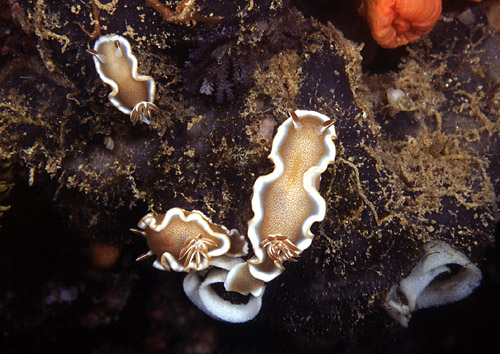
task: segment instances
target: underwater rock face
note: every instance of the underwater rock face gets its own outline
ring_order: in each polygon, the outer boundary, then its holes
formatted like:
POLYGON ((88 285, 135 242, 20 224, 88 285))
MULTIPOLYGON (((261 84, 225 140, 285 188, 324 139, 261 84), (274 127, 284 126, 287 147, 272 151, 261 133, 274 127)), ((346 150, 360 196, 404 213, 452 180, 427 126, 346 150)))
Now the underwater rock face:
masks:
MULTIPOLYGON (((93 9, 91 5, 27 0, 11 5, 27 37, 37 40, 37 53, 22 53, 2 68, 0 94, 0 158, 28 167, 30 184, 49 183, 54 191, 54 204, 75 232, 67 236, 86 241, 104 239, 123 245, 133 242, 136 257, 146 246, 128 232, 148 209, 160 214, 173 207, 202 211, 216 223, 247 233, 247 221, 252 218, 251 199, 255 179, 272 171, 272 164, 268 159, 273 132, 288 116, 288 112, 296 109, 313 110, 335 119, 337 159, 322 176, 319 192, 327 203, 325 220, 312 226, 315 239, 297 262, 284 262, 285 272, 268 284, 256 322, 283 329, 298 336, 340 338, 380 333, 397 324, 382 307, 392 288, 408 277, 421 259, 429 242, 443 242, 479 266, 494 245, 493 235, 498 219, 498 196, 500 192, 500 110, 498 34, 488 28, 480 6, 473 9, 473 22, 465 24, 455 17, 439 22, 429 36, 409 48, 397 71, 369 76, 362 68, 361 47, 348 40, 331 24, 308 18, 285 2, 218 1, 198 1, 203 13, 223 17, 219 23, 188 26, 169 23, 142 1, 115 1, 99 6, 101 33, 126 36, 139 60, 139 73, 154 77, 157 87, 155 103, 161 110, 152 114, 150 126, 136 126, 107 102, 108 88, 100 80, 87 50, 94 43, 78 24, 92 33, 93 9), (397 89, 400 95, 387 95, 397 89)), ((156 298, 152 303, 164 305, 169 322, 179 310, 187 324, 205 317, 182 299, 181 277, 166 275, 150 287, 175 299, 176 309, 156 298)), ((143 272, 155 272, 125 257, 117 272, 126 280, 136 266, 143 272)))

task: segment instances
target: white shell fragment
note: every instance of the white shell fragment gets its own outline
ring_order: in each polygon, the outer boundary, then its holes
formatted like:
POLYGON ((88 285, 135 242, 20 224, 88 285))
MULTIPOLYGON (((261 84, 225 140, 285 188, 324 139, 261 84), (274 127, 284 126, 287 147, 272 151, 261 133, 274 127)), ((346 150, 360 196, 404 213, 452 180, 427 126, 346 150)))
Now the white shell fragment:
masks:
POLYGON ((401 98, 405 96, 405 92, 400 89, 388 88, 387 91, 387 98, 389 103, 393 105, 396 105, 401 98))
POLYGON ((392 287, 387 296, 384 306, 389 315, 399 322, 402 326, 407 327, 411 317, 411 313, 420 309, 447 304, 461 300, 470 295, 480 284, 482 277, 480 269, 475 265, 462 253, 454 249, 442 241, 432 241, 425 246, 425 254, 412 270, 409 276, 401 280, 399 284, 392 287))
POLYGON ((117 35, 106 35, 98 38, 94 45, 93 50, 88 50, 93 56, 96 69, 101 79, 112 88, 112 92, 108 96, 110 102, 122 112, 129 115, 133 123, 140 121, 149 124, 150 113, 159 109, 153 104, 155 93, 155 83, 153 77, 138 74, 137 69, 138 66, 136 57, 132 53, 131 47, 129 43, 124 37, 117 35))

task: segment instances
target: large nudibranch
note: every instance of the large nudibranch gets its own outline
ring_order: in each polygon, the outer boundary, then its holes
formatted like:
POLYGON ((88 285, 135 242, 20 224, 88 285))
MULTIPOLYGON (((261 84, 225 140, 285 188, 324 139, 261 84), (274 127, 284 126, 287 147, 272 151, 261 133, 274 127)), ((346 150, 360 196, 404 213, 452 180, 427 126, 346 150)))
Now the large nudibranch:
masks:
POLYGON ((223 226, 217 225, 199 211, 190 212, 179 208, 172 208, 166 214, 156 215, 150 213, 144 216, 137 226, 142 230, 133 229, 134 232, 144 236, 149 247, 151 250, 137 259, 141 260, 153 255, 157 257, 153 265, 160 270, 171 270, 179 272, 183 271, 188 272, 192 270, 200 271, 210 267, 212 258, 227 255, 235 257, 245 255, 247 251, 247 245, 245 239, 235 230, 230 231, 223 226))
POLYGON ((284 261, 292 261, 311 245, 314 236, 310 230, 312 224, 323 220, 326 212, 326 204, 318 191, 320 176, 335 159, 336 152, 333 140, 336 136, 332 120, 326 116, 313 111, 296 110, 278 129, 269 158, 275 163, 275 168, 270 174, 257 178, 253 189, 252 208, 255 216, 249 221, 248 235, 255 254, 246 264, 236 267, 229 273, 226 288, 232 290, 240 289, 232 283, 241 277, 245 277, 248 272, 255 278, 264 282, 270 281, 282 273, 284 261))
POLYGON ((137 73, 137 59, 132 53, 131 47, 129 43, 124 37, 117 35, 106 35, 98 38, 94 45, 93 49, 87 50, 92 54, 97 71, 101 79, 112 88, 112 92, 108 96, 110 102, 122 112, 130 115, 131 120, 134 124, 139 121, 149 124, 149 120, 151 111, 158 111, 157 106, 153 104, 155 93, 155 84, 154 79, 150 76, 141 75, 137 73))
POLYGON ((387 48, 393 48, 404 45, 415 41, 424 35, 428 34, 434 26, 440 16, 442 8, 441 0, 363 0, 359 9, 359 13, 365 17, 370 27, 373 37, 380 46, 387 48))

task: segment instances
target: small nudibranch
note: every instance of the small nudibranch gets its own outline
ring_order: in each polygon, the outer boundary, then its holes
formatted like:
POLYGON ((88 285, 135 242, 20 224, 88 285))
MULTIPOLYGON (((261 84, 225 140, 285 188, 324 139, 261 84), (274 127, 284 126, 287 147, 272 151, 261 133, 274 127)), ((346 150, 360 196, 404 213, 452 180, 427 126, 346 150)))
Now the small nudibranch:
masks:
MULTIPOLYGON (((249 221, 248 235, 255 254, 248 262, 248 270, 252 276, 265 282, 272 280, 283 272, 283 261, 292 261, 311 245, 314 236, 310 230, 312 224, 323 220, 326 212, 326 204, 318 191, 320 176, 335 159, 336 150, 332 140, 336 137, 333 120, 322 114, 312 111, 297 110, 278 128, 269 157, 275 164, 275 169, 269 174, 258 178, 253 188, 252 207, 255 216, 249 221)), ((248 271, 242 266, 233 273, 242 272, 242 276, 248 271)), ((240 275, 230 274, 227 279, 237 279, 240 275)), ((225 288, 233 288, 229 282, 225 288)))
POLYGON ((130 115, 131 120, 134 124, 139 120, 149 125, 149 120, 151 111, 158 111, 157 106, 153 104, 155 93, 155 84, 154 79, 150 76, 141 75, 137 73, 137 59, 132 53, 131 47, 129 43, 124 37, 117 35, 106 35, 98 38, 94 45, 93 49, 87 50, 92 54, 97 71, 101 79, 112 88, 112 92, 108 96, 110 102, 122 112, 130 115))
POLYGON ((441 0, 363 0, 359 9, 360 14, 365 17, 370 27, 373 37, 380 46, 387 48, 393 48, 404 45, 415 41, 424 35, 428 34, 434 26, 440 16, 442 8, 441 0))
POLYGON ((153 265, 156 269, 181 272, 189 272, 193 270, 200 271, 209 267, 212 258, 227 255, 234 257, 245 255, 248 247, 244 238, 235 230, 230 231, 223 226, 214 224, 211 220, 199 211, 186 211, 180 208, 171 208, 166 214, 156 215, 150 213, 143 217, 137 226, 142 230, 132 229, 132 231, 145 237, 150 251, 140 256, 137 260, 142 260, 153 255, 157 257, 153 265))

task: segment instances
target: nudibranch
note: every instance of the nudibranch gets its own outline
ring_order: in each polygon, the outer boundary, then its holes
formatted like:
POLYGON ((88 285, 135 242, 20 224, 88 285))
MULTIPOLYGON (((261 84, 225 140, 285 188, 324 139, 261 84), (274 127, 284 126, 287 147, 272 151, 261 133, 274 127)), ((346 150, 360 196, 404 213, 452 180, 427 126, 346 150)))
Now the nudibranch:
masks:
POLYGON ((424 35, 428 34, 434 26, 440 16, 442 8, 441 0, 363 0, 359 8, 360 14, 365 17, 370 27, 371 31, 373 37, 380 46, 387 48, 393 48, 407 44, 415 41, 424 35))
POLYGON ((145 237, 150 251, 140 256, 138 261, 151 256, 157 256, 153 265, 160 270, 171 270, 179 272, 201 271, 209 267, 212 259, 223 255, 227 255, 235 257, 245 255, 247 251, 246 240, 235 230, 230 231, 223 226, 215 224, 207 217, 199 211, 186 211, 180 208, 172 208, 164 214, 156 215, 150 213, 144 216, 138 224, 139 229, 132 229, 132 231, 145 237))
POLYGON ((122 112, 130 115, 130 119, 134 124, 139 121, 149 124, 149 119, 152 111, 158 111, 157 106, 153 103, 155 94, 155 84, 154 79, 150 76, 141 75, 137 73, 137 59, 132 53, 131 47, 129 43, 124 37, 117 35, 106 35, 98 38, 94 45, 94 48, 87 51, 92 54, 97 71, 101 79, 112 88, 112 92, 108 96, 110 102, 122 112))
MULTIPOLYGON (((258 280, 267 283, 282 273, 284 269, 283 265, 284 261, 294 261, 307 248, 311 245, 314 236, 310 230, 312 224, 323 220, 326 212, 326 204, 318 191, 321 175, 335 159, 336 150, 333 141, 336 135, 332 119, 322 114, 312 111, 297 110, 278 128, 269 157, 275 164, 274 170, 269 174, 258 178, 253 186, 252 208, 255 216, 248 222, 248 237, 256 255, 245 263, 236 267, 231 271, 225 284, 227 289, 243 291, 235 284, 240 277, 248 277, 248 273, 258 280)), ((256 283, 246 282, 253 287, 256 283)))
POLYGON ((194 304, 211 317, 228 322, 245 322, 254 318, 260 310, 266 282, 271 281, 284 271, 284 262, 294 260, 311 245, 314 236, 310 230, 312 224, 323 220, 326 212, 326 203, 318 191, 321 175, 335 159, 336 151, 333 141, 336 137, 333 120, 322 114, 313 111, 297 110, 278 128, 269 157, 275 164, 273 172, 257 179, 253 187, 252 208, 255 216, 249 221, 248 237, 255 255, 246 262, 243 257, 249 253, 246 240, 236 231, 212 223, 208 218, 198 211, 189 212, 179 208, 173 208, 163 215, 146 214, 137 226, 142 230, 131 230, 146 237, 150 251, 137 259, 139 260, 155 255, 160 258, 153 264, 158 269, 190 272, 184 279, 184 291, 194 304), (242 294, 244 301, 238 303, 225 299, 212 286, 217 283, 223 284, 225 291, 242 294))
MULTIPOLYGON (((231 258, 224 256, 214 259, 213 267, 207 271, 201 272, 191 272, 184 278, 183 287, 186 294, 191 301, 201 310, 213 318, 227 322, 238 323, 250 321, 259 313, 261 307, 264 290, 264 286, 262 283, 256 291, 243 298, 245 300, 240 303, 234 303, 223 298, 214 290, 213 285, 218 283, 225 284, 230 270, 240 265, 246 263, 240 258, 231 258)), ((242 282, 248 281, 249 279, 243 278, 238 280, 242 282)), ((256 280, 252 277, 250 280, 252 283, 256 280)))

